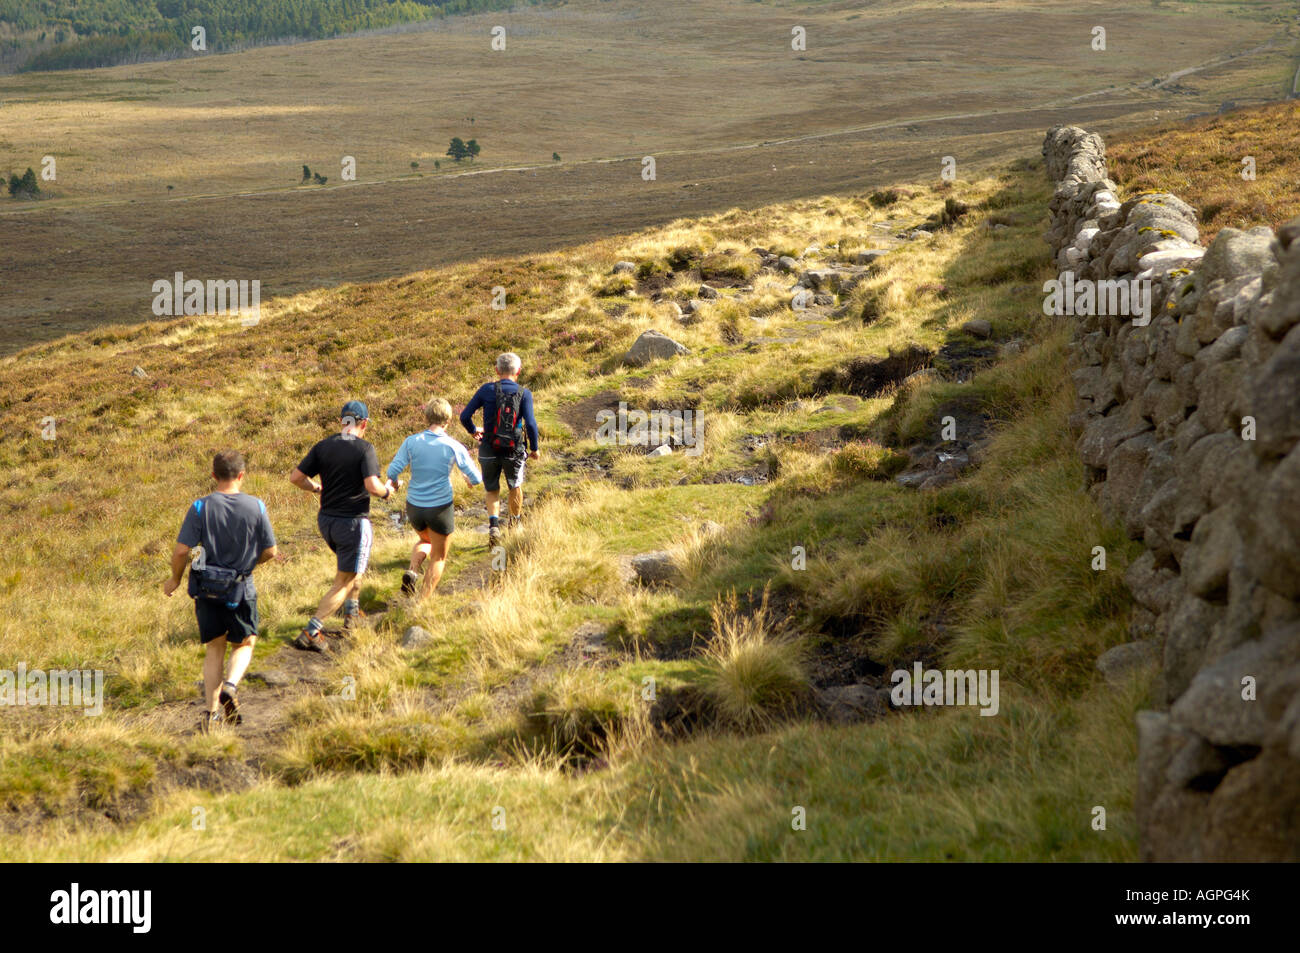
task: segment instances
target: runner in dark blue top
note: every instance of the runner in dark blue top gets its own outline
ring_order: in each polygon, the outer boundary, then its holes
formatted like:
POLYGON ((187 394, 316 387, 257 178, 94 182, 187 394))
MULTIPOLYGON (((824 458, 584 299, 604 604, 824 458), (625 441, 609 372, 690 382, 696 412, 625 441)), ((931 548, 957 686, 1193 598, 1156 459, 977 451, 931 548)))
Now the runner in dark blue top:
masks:
POLYGON ((489 548, 499 544, 500 477, 504 474, 508 490, 509 526, 517 525, 522 516, 524 468, 525 459, 539 460, 540 456, 538 448, 539 436, 534 414, 533 394, 517 383, 522 363, 518 355, 506 352, 498 357, 495 364, 498 380, 481 386, 459 416, 462 424, 480 443, 479 460, 483 476, 489 520, 489 548), (484 415, 484 427, 476 427, 472 418, 481 407, 484 415), (506 416, 514 420, 503 420, 498 408, 497 391, 501 393, 506 416), (506 427, 510 427, 510 433, 497 433, 506 427))
POLYGON ((164 595, 171 596, 179 586, 186 566, 190 566, 189 594, 194 597, 200 640, 205 646, 204 678, 206 710, 199 729, 205 733, 218 723, 238 724, 242 721, 236 696, 237 688, 250 663, 259 623, 256 592, 251 576, 255 567, 277 556, 276 540, 263 501, 240 492, 247 471, 244 456, 230 449, 214 457, 212 475, 217 484, 215 492, 194 502, 187 511, 171 559, 171 575, 163 586, 164 595), (228 644, 231 648, 228 672, 223 685, 222 674, 228 644), (191 551, 200 548, 191 565, 191 551))

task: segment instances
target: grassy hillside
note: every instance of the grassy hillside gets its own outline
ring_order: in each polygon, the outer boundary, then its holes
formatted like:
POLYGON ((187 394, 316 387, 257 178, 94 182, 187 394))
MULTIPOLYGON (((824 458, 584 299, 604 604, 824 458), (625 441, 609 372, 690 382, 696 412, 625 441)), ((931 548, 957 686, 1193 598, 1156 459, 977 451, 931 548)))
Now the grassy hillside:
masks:
POLYGON ((1173 127, 1162 126, 1118 137, 1108 146, 1114 173, 1133 189, 1150 189, 1174 192, 1195 205, 1202 214, 1202 242, 1207 244, 1222 226, 1246 229, 1263 224, 1272 225, 1300 214, 1300 191, 1296 188, 1300 159, 1288 137, 1279 135, 1280 130, 1300 127, 1300 99, 1248 110, 1232 112, 1173 127), (1244 179, 1241 174, 1249 169, 1241 161, 1250 156, 1254 161, 1254 178, 1244 179))
POLYGON ((995 179, 730 212, 540 256, 476 263, 274 301, 258 326, 192 318, 73 338, 0 361, 0 418, 15 437, 0 448, 5 516, 24 528, 0 556, 0 666, 101 667, 108 671, 106 715, 6 709, 0 741, 0 854, 17 859, 1133 859, 1131 716, 1146 698, 1147 676, 1107 687, 1091 667, 1096 654, 1126 638, 1123 535, 1097 522, 1066 430, 1065 327, 1041 316, 1039 287, 1049 268, 1038 232, 1049 189, 1030 164, 995 179), (409 606, 396 591, 412 538, 378 510, 376 549, 362 601, 371 623, 326 660, 288 647, 329 578, 332 564, 314 529, 314 504, 283 478, 348 396, 369 402, 380 456, 390 456, 431 393, 462 403, 500 349, 518 350, 539 405, 547 456, 533 475, 526 527, 508 536, 506 570, 492 571, 475 494, 457 489, 461 514, 448 577, 431 605, 409 606), (243 693, 249 724, 217 738, 192 735, 199 654, 188 601, 161 597, 166 554, 186 504, 207 490, 207 460, 227 444, 250 454, 249 491, 267 500, 285 559, 258 571, 265 633, 243 693), (863 723, 831 724, 811 704, 816 688, 881 678, 910 663, 1000 670, 1000 714, 983 718, 974 708, 902 709, 863 723), (622 399, 634 407, 695 407, 706 424, 702 453, 658 458, 594 442, 595 411, 622 399), (832 264, 883 242, 892 247, 868 280, 830 306, 791 311, 788 278, 760 268, 752 246, 832 264), (910 447, 936 444, 946 415, 977 440, 980 464, 940 490, 915 491, 893 481, 910 447), (692 348, 689 355, 633 371, 617 359, 643 328, 657 327, 692 348), (648 589, 627 581, 622 557, 666 547, 681 573, 676 585, 648 589), (893 238, 958 196, 972 208, 953 228, 902 244, 893 238), (910 345, 932 352, 921 374, 880 378, 870 361, 910 345), (690 300, 703 277, 724 289, 690 326, 672 319, 667 302, 690 300), (397 638, 413 623, 435 634, 429 647, 403 651, 397 638), (975 316, 991 321, 991 342, 959 330, 975 316), (1107 572, 1090 571, 1092 545, 1111 553, 1107 572), (493 286, 510 289, 506 313, 488 307, 493 286), (1108 808, 1108 831, 1090 829, 1093 806, 1108 808), (609 274, 618 259, 638 264, 633 279, 609 274), (56 440, 39 436, 45 417, 57 420, 56 440), (796 808, 806 810, 807 830, 791 829, 796 808))

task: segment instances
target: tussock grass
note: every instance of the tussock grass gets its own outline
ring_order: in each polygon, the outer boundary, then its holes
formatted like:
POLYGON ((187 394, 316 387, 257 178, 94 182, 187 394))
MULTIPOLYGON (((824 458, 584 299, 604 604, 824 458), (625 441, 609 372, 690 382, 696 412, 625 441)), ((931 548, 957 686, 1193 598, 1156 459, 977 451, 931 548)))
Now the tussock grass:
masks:
POLYGON ((343 705, 336 696, 301 712, 298 729, 274 759, 273 769, 289 784, 301 783, 305 779, 341 772, 405 771, 445 763, 470 748, 470 734, 464 724, 446 716, 436 717, 408 696, 392 706, 367 705, 359 706, 343 705))
POLYGON ((230 735, 184 738, 148 736, 113 721, 91 718, 85 724, 65 722, 20 733, 10 728, 0 736, 0 756, 5 768, 0 774, 0 806, 8 816, 35 813, 37 817, 76 817, 89 812, 98 816, 132 814, 131 802, 140 802, 167 782, 167 776, 198 762, 224 763, 239 752, 238 741, 230 735))
POLYGON ((780 718, 792 714, 808 693, 808 681, 802 667, 798 644, 787 634, 779 631, 778 624, 769 612, 768 593, 765 589, 760 605, 751 614, 740 611, 734 593, 715 603, 712 609, 713 633, 703 651, 703 684, 710 704, 723 724, 743 729, 766 728, 780 718))
POLYGON ((513 735, 503 739, 507 751, 517 760, 537 757, 552 758, 559 764, 584 764, 596 759, 625 758, 639 750, 651 737, 649 707, 639 693, 639 687, 627 679, 615 678, 589 667, 577 667, 558 671, 531 692, 521 706, 513 735))

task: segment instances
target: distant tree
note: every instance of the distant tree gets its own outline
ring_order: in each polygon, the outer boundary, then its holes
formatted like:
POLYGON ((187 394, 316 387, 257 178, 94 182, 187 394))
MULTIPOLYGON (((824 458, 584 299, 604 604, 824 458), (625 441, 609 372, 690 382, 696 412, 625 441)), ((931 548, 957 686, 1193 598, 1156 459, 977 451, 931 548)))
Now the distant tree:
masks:
POLYGON ((445 154, 452 157, 457 163, 471 154, 465 142, 458 137, 452 137, 449 147, 445 154))
POLYGON ((435 166, 435 170, 440 170, 441 166, 440 160, 435 160, 434 164, 435 166))
POLYGON ((30 166, 22 177, 11 173, 8 185, 8 190, 11 196, 18 197, 22 196, 34 198, 41 193, 34 171, 30 166))
POLYGON ((320 173, 316 173, 312 176, 315 182, 320 185, 324 185, 327 181, 327 177, 320 174, 320 173))
POLYGON ((302 169, 302 181, 306 182, 311 179, 312 175, 311 171, 307 164, 303 164, 302 169))
POLYGON ((418 169, 419 165, 418 161, 412 161, 410 164, 411 169, 418 169))
POLYGON ((552 157, 553 161, 557 162, 561 162, 561 157, 557 152, 553 152, 552 157))
POLYGON ((480 146, 475 139, 470 139, 465 145, 468 154, 471 160, 478 156, 481 150, 480 146))

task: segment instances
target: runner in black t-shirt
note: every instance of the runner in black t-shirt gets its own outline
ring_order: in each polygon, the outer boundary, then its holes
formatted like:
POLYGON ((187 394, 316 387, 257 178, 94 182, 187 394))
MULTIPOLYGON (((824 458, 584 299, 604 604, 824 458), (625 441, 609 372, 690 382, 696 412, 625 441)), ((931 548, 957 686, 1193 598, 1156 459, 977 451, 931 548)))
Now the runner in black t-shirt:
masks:
POLYGON ((321 601, 316 613, 294 643, 299 648, 325 652, 329 649, 322 634, 323 620, 343 607, 345 629, 355 628, 361 616, 358 599, 361 580, 368 563, 373 536, 369 513, 370 495, 388 499, 397 487, 392 481, 381 482, 379 463, 373 446, 364 438, 368 425, 368 410, 363 402, 354 400, 344 404, 341 417, 342 431, 315 444, 290 475, 290 481, 299 488, 321 495, 318 527, 322 537, 337 557, 337 571, 334 584, 321 601))

